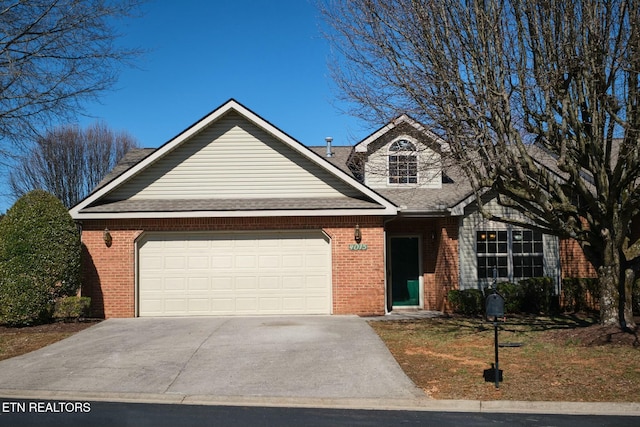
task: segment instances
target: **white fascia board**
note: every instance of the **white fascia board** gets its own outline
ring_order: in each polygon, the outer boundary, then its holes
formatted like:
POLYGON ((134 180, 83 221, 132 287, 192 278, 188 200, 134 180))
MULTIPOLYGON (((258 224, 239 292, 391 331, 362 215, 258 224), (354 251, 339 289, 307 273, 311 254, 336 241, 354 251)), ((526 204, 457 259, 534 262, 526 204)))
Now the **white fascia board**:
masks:
POLYGON ((443 151, 449 151, 449 146, 447 142, 431 131, 405 114, 403 114, 366 138, 362 141, 355 145, 355 152, 366 153, 368 149, 369 144, 377 140, 396 127, 403 123, 408 123, 416 129, 421 132, 434 141, 438 143, 443 151))
POLYGON ((333 209, 311 210, 281 210, 223 211, 169 211, 147 212, 90 213, 80 213, 71 216, 75 220, 135 219, 184 218, 203 218, 207 217, 211 218, 250 217, 287 217, 304 216, 306 217, 315 216, 393 216, 397 215, 397 211, 394 207, 382 209, 333 209))
MULTIPOLYGON (((474 193, 471 194, 450 208, 451 216, 460 216, 464 215, 464 210, 467 206, 476 201, 476 197, 474 193)), ((480 190, 480 196, 482 196, 491 190, 488 188, 484 189, 480 190)))
POLYGON ((395 210, 395 206, 388 200, 353 178, 303 145, 267 121, 232 99, 162 146, 140 162, 99 190, 85 199, 69 211, 72 217, 77 217, 82 209, 101 198, 113 189, 170 152, 174 149, 231 110, 234 110, 245 118, 271 134, 308 159, 326 170, 383 206, 387 210, 395 210))

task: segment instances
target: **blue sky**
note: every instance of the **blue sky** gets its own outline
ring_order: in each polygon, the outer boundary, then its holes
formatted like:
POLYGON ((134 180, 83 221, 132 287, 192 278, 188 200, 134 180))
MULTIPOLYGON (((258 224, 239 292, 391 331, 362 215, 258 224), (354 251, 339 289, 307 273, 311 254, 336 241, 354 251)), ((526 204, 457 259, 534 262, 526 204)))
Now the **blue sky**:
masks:
MULTIPOLYGON (((135 47, 147 51, 135 61, 135 67, 123 69, 116 87, 102 96, 99 102, 85 105, 87 117, 78 119, 82 127, 98 120, 104 121, 111 129, 126 131, 135 137, 142 147, 158 147, 231 98, 235 99, 305 145, 323 145, 325 136, 333 136, 335 145, 351 145, 368 135, 373 128, 340 111, 335 88, 329 74, 330 47, 321 34, 322 20, 314 0, 180 0, 151 0, 142 6, 142 16, 125 21, 118 27, 123 35, 119 42, 128 47, 135 47)), ((6 211, 15 201, 0 190, 0 212, 6 211)))
POLYGON ((334 144, 347 146, 367 135, 360 122, 341 112, 335 104, 336 94, 328 72, 329 47, 320 30, 322 19, 312 0, 234 0, 230 1, 156 0, 144 5, 144 16, 130 21, 123 26, 123 43, 149 50, 137 62, 137 67, 124 70, 115 90, 103 97, 100 104, 89 105, 86 112, 92 116, 80 121, 84 125, 98 119, 103 120, 113 129, 129 131, 143 147, 157 147, 232 97, 306 145, 322 145, 326 136, 334 136, 334 144))

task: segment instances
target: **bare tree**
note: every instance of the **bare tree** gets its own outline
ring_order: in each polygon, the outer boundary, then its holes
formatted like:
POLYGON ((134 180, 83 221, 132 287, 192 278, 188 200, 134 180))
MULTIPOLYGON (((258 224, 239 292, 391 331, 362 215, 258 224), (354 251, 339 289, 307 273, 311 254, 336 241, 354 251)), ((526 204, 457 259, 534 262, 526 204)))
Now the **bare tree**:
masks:
MULTIPOLYGON (((561 0, 329 0, 322 5, 337 58, 334 75, 344 97, 356 105, 355 114, 379 123, 405 111, 447 140, 452 158, 464 169, 478 196, 491 189, 499 194, 500 203, 523 212, 540 230, 578 241, 587 259, 596 268, 601 286, 601 323, 634 329, 631 300, 632 286, 637 269, 640 244, 631 232, 631 222, 640 213, 640 0, 583 0, 569 2, 561 0)), ((482 197, 476 197, 481 212, 488 218, 525 225, 512 218, 500 217, 484 208, 482 197)))
POLYGON ((32 139, 39 129, 45 128, 56 120, 68 120, 82 109, 82 101, 94 98, 114 84, 119 67, 139 53, 135 50, 125 49, 115 43, 119 36, 114 27, 117 20, 129 16, 135 12, 138 0, 0 0, 0 140, 3 144, 2 155, 12 154, 11 143, 32 139))
POLYGON ((43 189, 55 195, 69 208, 75 205, 89 194, 124 155, 129 150, 137 147, 137 143, 133 137, 124 132, 115 133, 102 123, 97 123, 84 130, 76 126, 66 126, 53 129, 38 139, 26 155, 19 160, 9 174, 9 183, 12 194, 17 198, 34 189, 43 189))

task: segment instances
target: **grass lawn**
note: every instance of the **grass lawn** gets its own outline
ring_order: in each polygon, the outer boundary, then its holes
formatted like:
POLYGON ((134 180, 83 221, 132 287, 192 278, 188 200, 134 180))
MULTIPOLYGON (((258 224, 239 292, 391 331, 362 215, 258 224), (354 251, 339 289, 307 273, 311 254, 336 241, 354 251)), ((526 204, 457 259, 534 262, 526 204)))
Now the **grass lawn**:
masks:
POLYGON ((640 402, 640 343, 637 336, 602 328, 592 318, 572 316, 552 317, 515 317, 499 323, 499 343, 521 343, 521 347, 499 347, 499 366, 504 375, 498 390, 493 382, 484 382, 483 371, 490 368, 495 356, 493 323, 478 318, 458 317, 395 321, 374 321, 370 322, 408 376, 431 397, 438 399, 560 401, 595 401, 640 402))

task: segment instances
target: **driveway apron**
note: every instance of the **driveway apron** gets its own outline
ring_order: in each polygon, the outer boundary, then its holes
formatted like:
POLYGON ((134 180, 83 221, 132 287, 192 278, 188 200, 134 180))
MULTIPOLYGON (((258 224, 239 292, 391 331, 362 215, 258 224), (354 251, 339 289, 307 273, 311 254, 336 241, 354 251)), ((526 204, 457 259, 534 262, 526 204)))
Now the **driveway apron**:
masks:
POLYGON ((34 352, 0 362, 0 389, 113 393, 140 393, 227 396, 301 397, 308 398, 363 398, 412 399, 426 397, 402 371, 380 339, 364 320, 354 316, 303 316, 299 317, 222 317, 110 319, 57 343, 34 352))

